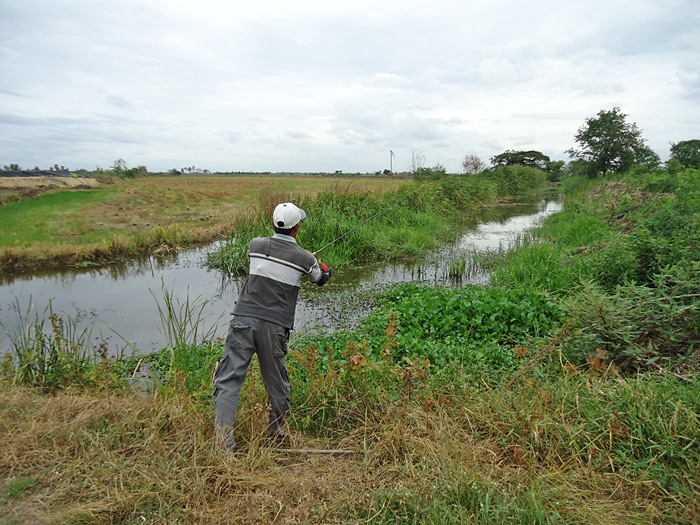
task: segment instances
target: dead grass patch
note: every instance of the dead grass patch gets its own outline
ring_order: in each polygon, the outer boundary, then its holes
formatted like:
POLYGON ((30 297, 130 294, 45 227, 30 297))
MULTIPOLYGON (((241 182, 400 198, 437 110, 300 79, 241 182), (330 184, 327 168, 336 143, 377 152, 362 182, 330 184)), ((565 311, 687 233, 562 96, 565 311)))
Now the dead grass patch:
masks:
MULTIPOLYGON (((371 523, 375 517, 384 523, 392 523, 389 508, 407 497, 422 501, 428 513, 437 500, 470 493, 472 486, 483 487, 494 495, 493 505, 535 497, 549 514, 557 512, 557 523, 616 524, 663 521, 656 487, 615 474, 596 471, 581 462, 531 461, 514 460, 497 436, 477 433, 464 416, 466 405, 434 406, 428 412, 422 406, 392 407, 332 440, 294 434, 295 445, 304 448, 352 448, 357 454, 338 456, 288 454, 270 449, 262 439, 248 438, 236 455, 226 457, 212 447, 213 415, 184 395, 140 397, 130 393, 63 391, 52 397, 2 383, 0 387, 0 432, 4 437, 0 466, 3 481, 30 477, 37 482, 18 496, 5 499, 0 505, 0 520, 6 523, 371 523)), ((263 436, 264 411, 242 406, 241 431, 263 436)), ((482 427, 493 418, 482 400, 477 400, 472 424, 482 427)), ((429 513, 427 523, 438 522, 429 513)))

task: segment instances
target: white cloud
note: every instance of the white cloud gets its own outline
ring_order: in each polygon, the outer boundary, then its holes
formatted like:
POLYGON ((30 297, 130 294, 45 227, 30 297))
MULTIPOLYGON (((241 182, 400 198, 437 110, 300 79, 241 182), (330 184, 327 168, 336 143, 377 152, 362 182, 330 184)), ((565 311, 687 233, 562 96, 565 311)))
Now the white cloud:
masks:
POLYGON ((244 3, 207 0, 118 0, 96 3, 79 0, 0 0, 0 165, 14 163, 27 167, 61 164, 75 168, 108 167, 117 157, 155 171, 190 165, 216 170, 374 172, 388 167, 389 149, 397 153, 394 167, 408 168, 413 151, 421 151, 429 165, 440 163, 457 172, 463 155, 474 153, 486 160, 506 149, 536 149, 561 160, 580 124, 600 110, 617 106, 639 125, 652 148, 666 159, 670 142, 700 137, 700 96, 698 23, 700 19, 694 0, 673 0, 669 2, 614 0, 584 2, 488 0, 475 2, 369 1, 264 0, 244 3))

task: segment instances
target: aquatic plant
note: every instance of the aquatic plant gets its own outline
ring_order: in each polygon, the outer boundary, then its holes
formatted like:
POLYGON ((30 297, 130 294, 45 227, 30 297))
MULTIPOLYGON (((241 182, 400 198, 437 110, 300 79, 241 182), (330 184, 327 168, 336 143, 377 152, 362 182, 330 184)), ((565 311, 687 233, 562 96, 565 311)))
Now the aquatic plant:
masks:
POLYGON ((22 309, 18 297, 12 305, 18 319, 14 329, 8 331, 11 349, 3 356, 2 367, 3 376, 10 378, 13 383, 30 385, 49 391, 74 386, 116 385, 118 378, 110 373, 105 366, 108 361, 108 338, 96 337, 93 332, 94 326, 91 322, 81 328, 81 315, 78 311, 73 317, 60 313, 54 312, 51 300, 41 313, 30 297, 25 310, 22 309))

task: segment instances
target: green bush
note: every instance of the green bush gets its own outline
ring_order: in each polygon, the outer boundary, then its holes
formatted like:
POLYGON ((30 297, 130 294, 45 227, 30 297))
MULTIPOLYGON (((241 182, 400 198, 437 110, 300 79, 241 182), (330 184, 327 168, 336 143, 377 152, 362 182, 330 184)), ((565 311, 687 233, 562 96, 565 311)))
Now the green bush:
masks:
POLYGON ((625 236, 618 235, 598 244, 593 252, 588 256, 590 271, 588 278, 594 280, 608 292, 614 292, 616 287, 635 280, 639 273, 639 263, 634 250, 625 236))
POLYGON ((592 359, 601 359, 614 365, 616 369, 625 372, 662 368, 674 368, 686 359, 690 359, 700 340, 698 329, 700 316, 696 300, 700 295, 700 263, 693 263, 693 270, 684 274, 677 271, 663 279, 659 279, 656 287, 643 286, 632 283, 618 287, 614 293, 608 293, 597 284, 589 284, 579 293, 570 297, 565 304, 571 330, 564 343, 565 353, 575 364, 582 364, 592 359))
POLYGON ((480 176, 492 181, 495 183, 499 197, 507 196, 528 194, 535 190, 539 190, 545 186, 547 179, 547 174, 543 171, 537 168, 526 166, 514 165, 512 166, 501 166, 484 171, 480 176))
POLYGON ((649 283, 662 268, 674 265, 682 261, 700 261, 700 176, 698 170, 689 170, 678 176, 679 184, 678 191, 664 201, 660 208, 641 218, 632 234, 632 242, 639 265, 638 280, 649 283))

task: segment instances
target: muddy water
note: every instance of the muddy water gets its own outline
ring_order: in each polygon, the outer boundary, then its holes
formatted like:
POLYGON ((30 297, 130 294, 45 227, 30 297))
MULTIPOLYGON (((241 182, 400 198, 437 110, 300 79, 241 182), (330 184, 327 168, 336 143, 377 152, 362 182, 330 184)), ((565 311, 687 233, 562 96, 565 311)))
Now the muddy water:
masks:
MULTIPOLYGON (((47 309, 50 303, 53 312, 90 334, 96 345, 106 340, 110 352, 150 352, 168 345, 159 309, 165 308, 165 295, 172 297, 175 310, 180 316, 189 310, 199 322, 198 333, 224 337, 231 310, 243 281, 203 267, 207 253, 215 246, 184 252, 172 258, 148 259, 96 269, 78 269, 0 278, 0 355, 11 350, 11 335, 22 329, 23 324, 48 318, 47 309)), ((402 282, 421 282, 444 285, 482 284, 488 279, 482 273, 467 270, 463 278, 455 280, 449 271, 449 263, 475 251, 507 250, 521 234, 534 226, 545 217, 560 210, 562 206, 558 199, 536 199, 486 210, 478 222, 467 228, 457 241, 440 249, 418 264, 380 264, 336 271, 330 283, 322 288, 307 284, 303 286, 296 317, 295 333, 351 327, 371 303, 371 298, 381 287, 402 282)))

